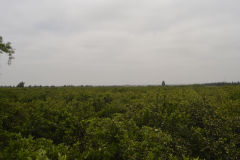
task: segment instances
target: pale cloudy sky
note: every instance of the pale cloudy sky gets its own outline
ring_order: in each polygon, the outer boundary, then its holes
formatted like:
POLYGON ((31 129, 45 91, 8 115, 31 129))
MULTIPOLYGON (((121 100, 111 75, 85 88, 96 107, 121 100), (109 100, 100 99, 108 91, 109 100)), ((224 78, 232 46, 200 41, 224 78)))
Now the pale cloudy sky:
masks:
POLYGON ((66 84, 83 85, 112 85, 135 84, 141 85, 146 84, 161 84, 163 79, 168 84, 179 84, 224 81, 240 81, 240 75, 240 4, 240 0, 0 0, 0 34, 6 41, 10 41, 16 50, 15 59, 11 65, 7 66, 7 56, 0 55, 0 85, 15 85, 20 81, 24 81, 28 85, 38 84, 45 85, 62 85, 66 84))

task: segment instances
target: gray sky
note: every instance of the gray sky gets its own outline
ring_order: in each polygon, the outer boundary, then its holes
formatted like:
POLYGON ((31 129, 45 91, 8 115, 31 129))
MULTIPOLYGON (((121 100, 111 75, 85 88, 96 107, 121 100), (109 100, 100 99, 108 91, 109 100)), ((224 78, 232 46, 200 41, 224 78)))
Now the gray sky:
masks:
POLYGON ((85 84, 96 85, 146 84, 161 84, 163 79, 168 84, 175 84, 196 83, 220 81, 240 81, 240 70, 240 0, 234 0, 128 0, 4 0, 0 0, 0 33, 6 41, 10 41, 16 50, 15 59, 11 65, 7 66, 7 57, 2 55, 0 61, 0 85, 16 85, 19 81, 23 81, 27 84, 56 85, 72 84, 77 85, 85 84))

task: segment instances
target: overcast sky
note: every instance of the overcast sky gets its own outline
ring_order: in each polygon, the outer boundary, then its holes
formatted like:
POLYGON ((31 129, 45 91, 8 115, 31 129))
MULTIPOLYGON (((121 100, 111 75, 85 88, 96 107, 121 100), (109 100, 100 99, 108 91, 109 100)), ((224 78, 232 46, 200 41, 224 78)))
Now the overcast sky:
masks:
POLYGON ((66 84, 83 85, 115 85, 134 84, 138 85, 149 84, 161 84, 163 79, 168 84, 179 84, 224 81, 240 81, 240 75, 240 0, 234 0, 110 0, 0 0, 0 34, 5 41, 10 41, 16 50, 15 58, 10 66, 7 65, 7 56, 1 55, 0 64, 0 85, 15 85, 20 81, 24 81, 28 85, 62 85, 66 84))

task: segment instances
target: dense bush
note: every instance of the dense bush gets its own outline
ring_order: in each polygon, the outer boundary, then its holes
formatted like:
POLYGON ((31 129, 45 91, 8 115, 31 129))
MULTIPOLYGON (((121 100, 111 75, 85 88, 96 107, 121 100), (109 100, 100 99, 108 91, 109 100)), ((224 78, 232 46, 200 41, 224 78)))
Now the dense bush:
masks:
POLYGON ((165 86, 163 87, 59 87, 49 88, 45 87, 37 88, 0 88, 0 159, 17 159, 21 160, 28 159, 50 159, 67 160, 81 159, 96 160, 109 159, 121 160, 128 159, 132 160, 151 159, 175 160, 202 159, 224 159, 235 160, 240 159, 240 86, 227 86, 213 87, 199 86, 169 87, 165 86))

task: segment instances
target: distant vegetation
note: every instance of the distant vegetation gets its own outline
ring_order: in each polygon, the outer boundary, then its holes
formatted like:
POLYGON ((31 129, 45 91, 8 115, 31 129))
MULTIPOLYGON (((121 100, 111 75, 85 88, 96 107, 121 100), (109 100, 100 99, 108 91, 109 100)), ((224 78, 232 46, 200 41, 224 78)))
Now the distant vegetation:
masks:
POLYGON ((77 159, 98 160, 109 159, 120 160, 153 160, 157 159, 168 160, 179 160, 202 159, 211 160, 215 159, 230 160, 235 160, 240 159, 240 85, 209 86, 184 86, 180 87, 166 86, 162 87, 153 86, 143 87, 70 87, 0 88, 0 159, 7 160, 45 159, 72 160, 77 159))
POLYGON ((23 88, 25 84, 25 82, 21 82, 15 87, 18 87, 23 88))

